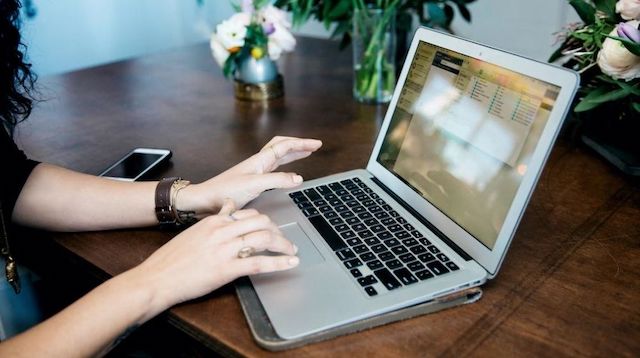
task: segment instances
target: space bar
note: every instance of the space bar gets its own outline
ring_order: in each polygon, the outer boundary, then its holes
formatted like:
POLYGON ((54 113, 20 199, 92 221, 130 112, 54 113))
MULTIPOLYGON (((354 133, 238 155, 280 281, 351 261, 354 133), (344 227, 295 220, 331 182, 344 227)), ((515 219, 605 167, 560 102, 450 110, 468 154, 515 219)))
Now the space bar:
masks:
POLYGON ((347 247, 347 246, 330 225, 326 221, 322 216, 318 215, 317 216, 309 217, 309 220, 320 234, 334 251, 342 249, 347 247))

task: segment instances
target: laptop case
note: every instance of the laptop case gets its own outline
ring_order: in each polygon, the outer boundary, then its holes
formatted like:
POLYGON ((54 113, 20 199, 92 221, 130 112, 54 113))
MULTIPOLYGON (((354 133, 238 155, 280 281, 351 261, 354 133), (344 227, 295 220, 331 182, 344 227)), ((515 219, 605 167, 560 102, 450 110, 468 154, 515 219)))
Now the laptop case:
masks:
POLYGON ((290 349, 352 333, 394 322, 454 307, 460 305, 472 303, 478 301, 482 295, 482 290, 478 287, 471 288, 405 308, 333 328, 296 339, 283 339, 275 332, 249 279, 245 277, 237 281, 235 286, 238 297, 252 335, 259 346, 271 351, 278 351, 290 349))

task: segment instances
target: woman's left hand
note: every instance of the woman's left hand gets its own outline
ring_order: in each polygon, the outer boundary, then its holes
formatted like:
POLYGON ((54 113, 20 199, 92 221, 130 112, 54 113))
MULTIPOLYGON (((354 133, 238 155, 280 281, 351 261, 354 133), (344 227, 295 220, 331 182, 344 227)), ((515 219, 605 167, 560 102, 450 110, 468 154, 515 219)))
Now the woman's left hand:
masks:
POLYGON ((276 136, 263 147, 259 152, 219 175, 202 183, 189 186, 182 190, 177 201, 177 208, 181 210, 194 210, 198 218, 218 213, 226 198, 232 199, 237 207, 241 208, 266 190, 277 188, 291 188, 302 184, 303 178, 295 173, 273 172, 280 166, 307 157, 320 148, 323 143, 319 140, 276 136))

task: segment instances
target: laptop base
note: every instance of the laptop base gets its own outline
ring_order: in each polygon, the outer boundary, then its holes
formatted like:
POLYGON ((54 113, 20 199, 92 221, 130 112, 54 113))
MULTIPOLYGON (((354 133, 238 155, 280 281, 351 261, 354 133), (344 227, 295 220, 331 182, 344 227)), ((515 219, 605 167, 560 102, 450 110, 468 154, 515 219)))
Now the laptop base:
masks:
POLYGON ((394 322, 458 306, 475 302, 481 298, 482 292, 481 288, 477 287, 470 288, 465 290, 419 304, 354 322, 349 324, 314 333, 307 336, 294 339, 284 339, 276 333, 249 279, 245 277, 238 280, 235 285, 237 294, 251 332, 258 345, 270 351, 279 351, 286 350, 356 332, 394 322))

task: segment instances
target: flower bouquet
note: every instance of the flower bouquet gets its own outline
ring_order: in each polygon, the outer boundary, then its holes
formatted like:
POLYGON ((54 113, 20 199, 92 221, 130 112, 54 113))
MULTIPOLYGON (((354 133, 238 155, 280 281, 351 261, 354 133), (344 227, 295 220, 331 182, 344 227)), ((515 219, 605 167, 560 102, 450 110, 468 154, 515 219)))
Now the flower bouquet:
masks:
POLYGON ((549 61, 558 61, 566 67, 576 70, 581 76, 581 84, 574 109, 574 118, 581 122, 584 130, 583 140, 597 151, 623 170, 630 172, 627 164, 640 159, 640 147, 636 138, 640 124, 640 32, 638 28, 640 21, 640 0, 592 0, 570 0, 569 2, 581 18, 582 23, 571 24, 559 34, 563 43, 551 57, 549 61), (603 145, 602 141, 613 143, 603 145))
POLYGON ((291 32, 291 24, 287 18, 287 13, 272 5, 269 0, 242 0, 240 4, 235 6, 237 12, 228 19, 217 25, 216 30, 211 36, 210 43, 213 56, 217 63, 222 67, 224 75, 228 78, 234 77, 248 83, 263 83, 273 81, 278 75, 274 61, 278 59, 283 52, 290 52, 295 48, 296 42, 291 32))

